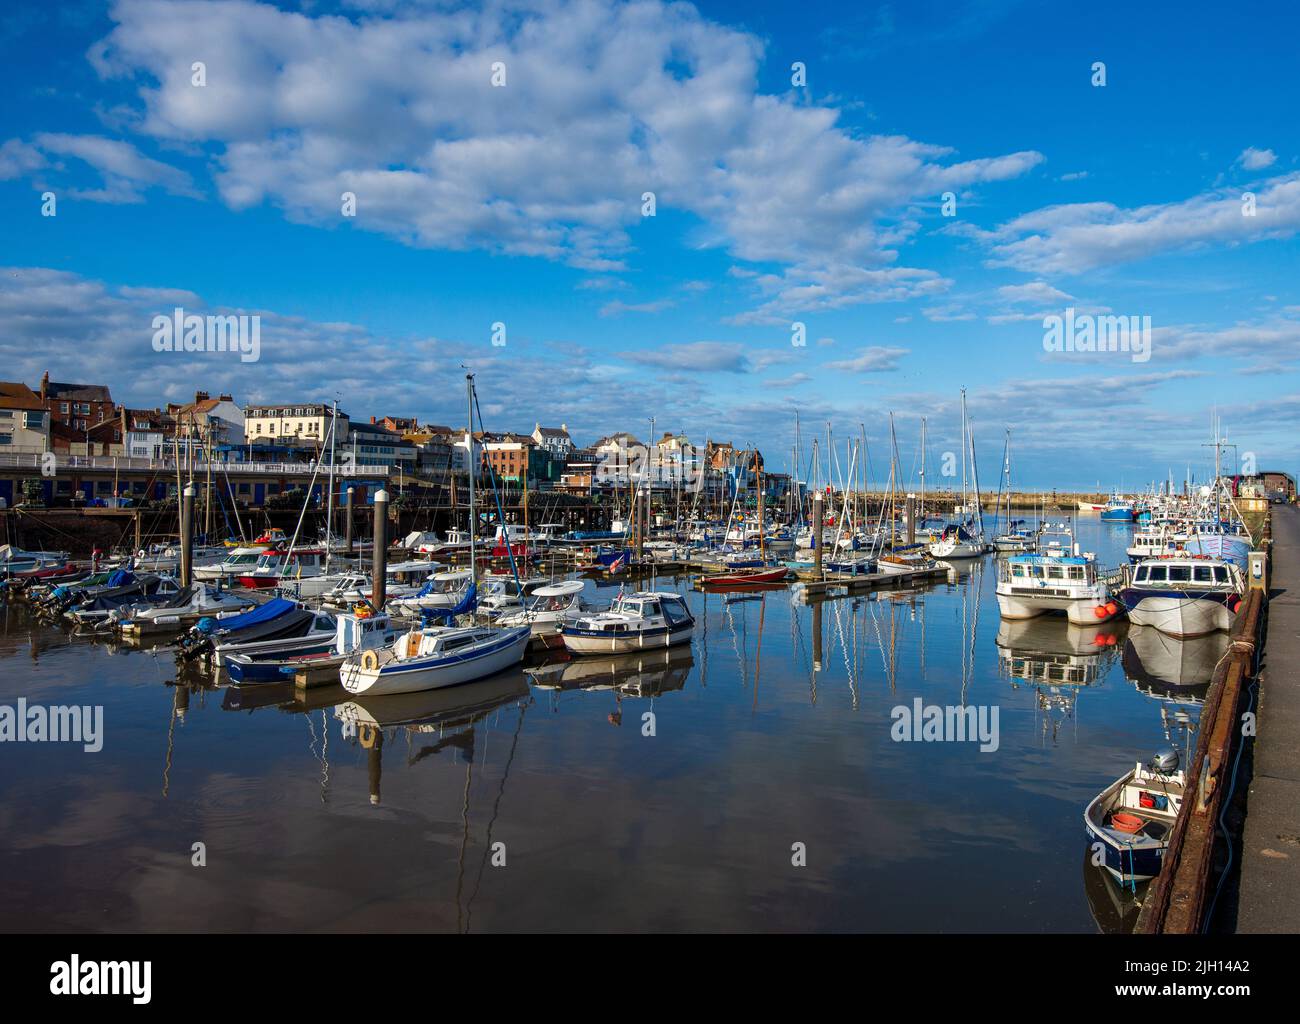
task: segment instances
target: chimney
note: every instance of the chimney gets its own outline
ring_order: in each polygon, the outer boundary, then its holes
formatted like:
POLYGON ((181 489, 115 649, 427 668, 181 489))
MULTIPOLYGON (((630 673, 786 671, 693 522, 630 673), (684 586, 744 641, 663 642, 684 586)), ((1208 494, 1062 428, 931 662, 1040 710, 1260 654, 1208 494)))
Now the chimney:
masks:
POLYGON ((41 380, 40 395, 42 402, 46 401, 47 397, 47 389, 49 381, 49 376, 48 371, 45 371, 41 380))
POLYGON ((202 401, 205 401, 211 399, 209 393, 205 391, 196 391, 194 401, 196 404, 202 401))
POLYGON ((370 418, 370 423, 373 425, 377 424, 376 423, 376 417, 372 414, 370 418))

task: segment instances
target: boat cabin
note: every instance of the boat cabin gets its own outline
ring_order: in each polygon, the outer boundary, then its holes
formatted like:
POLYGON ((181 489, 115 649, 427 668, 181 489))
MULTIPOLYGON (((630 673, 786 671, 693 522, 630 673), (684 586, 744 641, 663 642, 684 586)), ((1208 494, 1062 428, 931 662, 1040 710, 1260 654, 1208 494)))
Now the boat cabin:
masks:
POLYGON ((1169 588, 1182 589, 1199 587, 1222 589, 1235 583, 1229 564, 1203 557, 1188 556, 1147 560, 1139 563, 1133 571, 1132 586, 1140 588, 1162 589, 1169 588))

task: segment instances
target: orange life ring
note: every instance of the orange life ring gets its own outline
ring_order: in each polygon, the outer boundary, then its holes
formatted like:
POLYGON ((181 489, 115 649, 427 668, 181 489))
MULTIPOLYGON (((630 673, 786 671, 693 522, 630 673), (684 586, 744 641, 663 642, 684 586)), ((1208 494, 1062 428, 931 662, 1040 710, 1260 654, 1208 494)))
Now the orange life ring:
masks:
POLYGON ((379 661, 377 652, 373 650, 367 650, 362 654, 361 661, 361 666, 363 670, 372 671, 377 670, 379 666, 379 661))

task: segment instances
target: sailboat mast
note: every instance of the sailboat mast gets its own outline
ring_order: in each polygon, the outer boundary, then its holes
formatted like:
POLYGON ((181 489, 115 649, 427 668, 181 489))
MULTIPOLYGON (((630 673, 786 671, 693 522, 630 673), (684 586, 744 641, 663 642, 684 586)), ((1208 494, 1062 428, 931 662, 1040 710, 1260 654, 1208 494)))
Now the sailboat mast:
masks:
POLYGON ((466 377, 468 418, 467 437, 469 477, 468 489, 471 578, 472 586, 477 584, 475 487, 475 466, 473 460, 473 416, 474 394, 473 374, 467 372, 466 377))
POLYGON ((326 542, 326 566, 330 562, 332 551, 332 530, 334 487, 334 477, 336 442, 336 430, 338 411, 337 398, 333 403, 330 430, 330 461, 329 484, 327 498, 327 513, 325 538, 326 542))

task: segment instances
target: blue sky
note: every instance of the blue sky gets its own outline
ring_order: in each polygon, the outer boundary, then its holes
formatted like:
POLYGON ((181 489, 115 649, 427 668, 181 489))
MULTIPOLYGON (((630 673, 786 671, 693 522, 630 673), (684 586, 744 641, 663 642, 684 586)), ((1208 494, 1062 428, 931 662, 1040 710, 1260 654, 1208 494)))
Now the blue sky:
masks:
POLYGON ((1229 438, 1265 466, 1296 470, 1300 173, 1293 43, 1300 18, 1287 4, 1236 4, 1229 14, 1177 5, 980 3, 828 4, 505 3, 484 5, 129 2, 7 9, 0 17, 0 78, 9 98, 0 132, 0 376, 36 383, 42 375, 108 382, 119 400, 150 406, 224 388, 242 402, 340 398, 351 416, 399 414, 460 423, 462 362, 477 370, 490 429, 567 422, 581 443, 615 430, 671 429, 765 449, 770 465, 785 466, 797 408, 809 433, 856 436, 865 423, 877 477, 884 469, 888 411, 895 412, 906 473, 914 462, 920 416, 929 418, 931 464, 956 446, 958 389, 967 387, 985 484, 995 484, 1004 428, 1012 429, 1015 479, 1026 486, 1141 486, 1172 471, 1204 471, 1211 409, 1217 406, 1229 438), (152 351, 152 317, 180 305, 196 313, 240 311, 262 315, 262 360, 152 351), (1152 355, 1046 353, 1042 318, 1072 307, 1086 315, 1150 316, 1152 355), (341 192, 357 195, 357 216, 341 216, 341 192), (642 192, 656 192, 656 217, 641 216, 642 192), (56 194, 57 216, 41 217, 42 192, 56 194), (791 346, 791 323, 806 325, 807 346, 791 346), (506 346, 491 346, 492 323, 506 324, 506 346), (492 87, 492 62, 505 63, 505 86, 492 87), (1106 86, 1093 86, 1093 62, 1105 62, 1106 86), (1242 216, 1242 193, 1256 196, 1255 216, 1242 216), (793 63, 803 63, 807 85, 791 85, 793 63), (204 62, 206 84, 193 84, 192 62, 204 62), (943 193, 956 196, 955 216, 942 215, 943 193))

